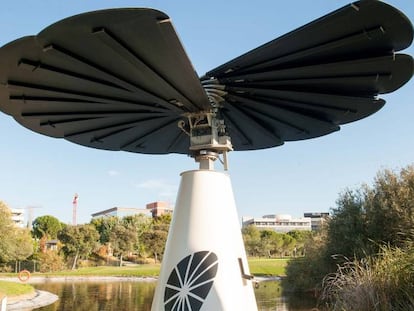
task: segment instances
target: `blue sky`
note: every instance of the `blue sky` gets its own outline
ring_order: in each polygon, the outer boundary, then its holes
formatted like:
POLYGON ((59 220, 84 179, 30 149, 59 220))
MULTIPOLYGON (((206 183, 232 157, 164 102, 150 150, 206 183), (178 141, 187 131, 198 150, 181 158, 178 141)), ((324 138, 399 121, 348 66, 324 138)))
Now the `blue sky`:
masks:
MULTIPOLYGON (((239 216, 257 216, 276 213, 300 216, 309 211, 327 211, 334 206, 339 193, 348 187, 355 188, 364 183, 372 183, 377 171, 385 168, 398 169, 414 162, 414 78, 396 93, 382 96, 388 102, 383 109, 369 118, 343 126, 341 131, 316 139, 287 143, 281 147, 265 150, 230 153, 230 172, 239 216)), ((181 155, 153 156, 91 149, 62 140, 46 137, 23 128, 9 116, 0 112, 0 163, 1 167, 0 198, 13 208, 34 206, 34 217, 49 214, 68 224, 72 219, 72 201, 74 193, 78 193, 78 223, 89 222, 91 213, 117 206, 144 208, 149 201, 164 200, 174 204, 180 180, 180 172, 197 168, 192 158, 181 155)), ((349 3, 343 0, 239 1, 179 1, 75 0, 67 1, 45 0, 16 0, 3 2, 0 14, 0 46, 22 36, 35 34, 52 23, 72 15, 98 9, 118 7, 151 7, 163 11, 169 15, 195 68, 199 75, 245 52, 349 3)), ((386 2, 397 7, 414 22, 414 0, 391 0, 386 2)), ((403 52, 414 55, 414 46, 403 52)))

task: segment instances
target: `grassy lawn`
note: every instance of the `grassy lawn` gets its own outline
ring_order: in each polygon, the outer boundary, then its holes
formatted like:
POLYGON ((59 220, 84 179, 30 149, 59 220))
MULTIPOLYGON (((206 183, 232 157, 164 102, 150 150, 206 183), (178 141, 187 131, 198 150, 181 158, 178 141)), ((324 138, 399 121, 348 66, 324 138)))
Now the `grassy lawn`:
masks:
POLYGON ((36 275, 49 276, 109 276, 132 277, 154 277, 159 275, 160 264, 143 264, 145 265, 116 267, 117 266, 104 266, 94 267, 80 268, 73 271, 69 270, 65 271, 49 273, 42 273, 44 274, 36 273, 31 275, 36 276, 36 275))
MULTIPOLYGON (((68 270, 58 272, 46 273, 32 273, 31 276, 44 276, 48 277, 57 276, 108 276, 131 277, 155 277, 159 275, 160 268, 160 264, 142 264, 144 265, 118 267, 112 266, 105 266, 81 268, 72 271, 68 270)), ((268 276, 285 275, 285 268, 289 259, 274 259, 250 258, 248 261, 251 274, 258 276, 268 276)), ((0 276, 11 277, 15 277, 17 274, 9 273, 0 273, 0 276)))
POLYGON ((250 273, 256 276, 280 276, 285 275, 285 268, 289 259, 273 259, 255 258, 251 258, 247 261, 249 262, 250 273))
POLYGON ((0 279, 0 297, 1 295, 2 294, 8 296, 8 297, 21 295, 26 294, 28 294, 34 292, 34 288, 30 285, 26 284, 14 283, 16 282, 2 281, 0 279))

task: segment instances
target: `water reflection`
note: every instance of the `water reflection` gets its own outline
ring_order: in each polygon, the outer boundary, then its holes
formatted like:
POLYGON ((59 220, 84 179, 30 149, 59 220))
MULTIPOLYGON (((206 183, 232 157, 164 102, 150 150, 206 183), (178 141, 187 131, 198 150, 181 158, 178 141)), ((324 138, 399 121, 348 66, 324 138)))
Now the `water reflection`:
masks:
MULTIPOLYGON (((153 296, 156 284, 155 282, 143 282, 129 281, 115 282, 111 281, 107 282, 81 282, 53 282, 34 285, 38 289, 45 290, 53 293, 59 296, 59 300, 53 304, 36 310, 41 311, 108 311, 112 310, 121 311, 135 310, 144 311, 150 311, 153 296)), ((258 305, 259 311, 310 311, 316 302, 308 298, 287 298, 281 296, 280 282, 273 282, 261 282, 259 288, 255 290, 256 298, 258 305)))
POLYGON ((280 282, 276 281, 266 281, 260 283, 259 288, 255 289, 255 294, 259 311, 304 311, 317 310, 313 307, 315 307, 317 303, 313 297, 305 296, 292 296, 286 297, 282 296, 282 290, 280 282))
POLYGON ((101 311, 120 310, 138 310, 146 311, 151 309, 152 298, 155 288, 156 282, 102 282, 96 283, 88 282, 70 282, 38 284, 34 285, 38 289, 45 290, 54 293, 59 296, 59 300, 55 303, 46 307, 40 308, 35 310, 50 311, 92 311, 97 310, 101 311))

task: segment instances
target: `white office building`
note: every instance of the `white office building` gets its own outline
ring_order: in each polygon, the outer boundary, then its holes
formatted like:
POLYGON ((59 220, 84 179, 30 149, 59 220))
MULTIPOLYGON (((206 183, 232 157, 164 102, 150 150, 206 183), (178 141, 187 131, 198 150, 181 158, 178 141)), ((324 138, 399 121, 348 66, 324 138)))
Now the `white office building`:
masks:
POLYGON ((21 228, 23 228, 25 227, 25 223, 24 218, 25 217, 24 213, 24 209, 10 209, 12 216, 12 220, 15 224, 17 226, 21 228))
POLYGON ((158 217, 165 214, 172 214, 173 210, 167 202, 157 201, 156 202, 148 203, 145 209, 141 208, 123 207, 115 207, 94 213, 92 216, 93 219, 101 217, 117 217, 121 218, 134 215, 142 214, 146 216, 153 217, 158 217))
POLYGON ((329 217, 329 213, 327 212, 306 212, 308 213, 304 213, 304 217, 310 218, 311 220, 312 231, 316 231, 320 230, 323 225, 329 217))
POLYGON ((278 214, 276 215, 265 215, 260 218, 248 217, 244 216, 242 219, 242 228, 251 225, 255 225, 258 229, 262 229, 273 230, 277 232, 284 233, 295 230, 304 230, 311 231, 312 228, 311 223, 311 217, 294 218, 290 215, 286 214, 278 214))

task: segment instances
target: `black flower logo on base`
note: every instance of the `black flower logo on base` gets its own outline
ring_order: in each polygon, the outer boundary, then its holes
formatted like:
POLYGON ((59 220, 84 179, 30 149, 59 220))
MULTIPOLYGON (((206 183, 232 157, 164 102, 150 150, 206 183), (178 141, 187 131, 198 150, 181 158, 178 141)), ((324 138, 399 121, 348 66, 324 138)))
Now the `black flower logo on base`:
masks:
POLYGON ((212 287, 218 268, 218 258, 215 253, 208 251, 201 251, 190 255, 181 260, 173 270, 170 275, 165 288, 164 299, 165 311, 199 311, 212 287))

